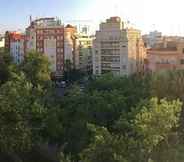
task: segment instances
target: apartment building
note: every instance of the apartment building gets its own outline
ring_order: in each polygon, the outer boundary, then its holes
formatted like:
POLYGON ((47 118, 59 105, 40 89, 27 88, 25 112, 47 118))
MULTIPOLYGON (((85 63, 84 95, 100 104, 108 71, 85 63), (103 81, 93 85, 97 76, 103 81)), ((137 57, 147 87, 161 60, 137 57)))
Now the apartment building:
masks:
POLYGON ((174 40, 168 39, 165 41, 162 43, 161 43, 154 48, 152 48, 147 51, 148 59, 148 70, 152 72, 156 72, 161 71, 179 69, 184 69, 184 40, 172 41, 174 40))
POLYGON ((55 18, 40 18, 30 22, 32 23, 30 25, 26 30, 26 34, 27 40, 26 47, 26 51, 35 50, 38 52, 45 54, 49 59, 51 63, 51 69, 54 75, 59 77, 63 75, 65 68, 65 63, 68 59, 69 60, 72 66, 72 68, 79 69, 79 48, 78 50, 79 43, 76 35, 77 35, 77 28, 71 25, 64 26, 59 19, 55 18))
POLYGON ((75 69, 79 69, 79 42, 77 36, 77 28, 73 26, 68 24, 68 26, 67 24, 64 30, 64 51, 65 59, 64 57, 65 62, 68 61, 70 61, 70 63, 72 66, 71 68, 75 69))
POLYGON ((88 35, 86 34, 88 33, 81 33, 78 35, 79 45, 79 66, 80 70, 86 73, 91 74, 93 69, 92 58, 92 47, 93 37, 88 35))
POLYGON ((12 56, 14 63, 18 64, 22 62, 24 58, 25 52, 25 35, 21 33, 17 32, 11 32, 7 31, 5 35, 5 48, 9 51, 11 56, 12 56))
POLYGON ((143 40, 147 48, 153 48, 157 43, 161 43, 163 40, 163 38, 162 33, 155 30, 156 31, 153 31, 146 35, 143 35, 143 40))
POLYGON ((137 72, 141 72, 144 68, 144 59, 146 55, 146 51, 144 47, 144 43, 142 39, 140 31, 136 29, 130 28, 126 28, 120 17, 112 17, 108 19, 107 18, 106 22, 100 24, 100 30, 96 32, 95 39, 93 42, 93 74, 98 75, 100 75, 104 73, 111 72, 116 75, 129 75, 137 72))
POLYGON ((0 35, 0 48, 3 48, 5 45, 5 40, 4 36, 0 35))
POLYGON ((41 18, 30 22, 32 23, 30 25, 26 30, 26 35, 27 39, 26 46, 26 50, 27 52, 31 50, 36 50, 36 51, 46 55, 49 59, 51 63, 51 69, 54 75, 59 76, 63 75, 64 67, 64 25, 62 25, 60 20, 56 18, 41 18))
POLYGON ((5 49, 9 51, 10 51, 10 42, 11 32, 7 31, 6 30, 5 37, 5 49))

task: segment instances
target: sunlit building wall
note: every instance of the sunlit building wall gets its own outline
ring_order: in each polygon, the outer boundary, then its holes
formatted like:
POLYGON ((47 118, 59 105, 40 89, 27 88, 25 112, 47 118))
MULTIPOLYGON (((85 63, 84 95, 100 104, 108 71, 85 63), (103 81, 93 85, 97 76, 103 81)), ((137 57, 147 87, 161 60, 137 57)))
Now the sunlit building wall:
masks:
POLYGON ((93 68, 92 61, 92 45, 93 37, 90 36, 86 34, 81 33, 78 35, 79 45, 79 66, 81 71, 89 73, 92 73, 92 66, 93 68))
POLYGON ((2 36, 0 36, 0 48, 3 48, 5 45, 5 38, 2 36))
POLYGON ((110 17, 112 18, 106 20, 106 22, 100 24, 100 30, 96 32, 95 39, 93 42, 93 74, 98 75, 100 75, 106 73, 111 72, 116 75, 129 75, 137 72, 141 72, 143 70, 144 66, 144 59, 146 55, 146 50, 145 52, 144 44, 142 40, 140 31, 132 28, 127 28, 124 26, 124 22, 121 21, 121 18, 117 17, 110 17))
POLYGON ((148 70, 151 72, 155 72, 169 70, 184 69, 184 41, 180 40, 181 41, 172 41, 164 42, 158 46, 154 48, 152 48, 147 51, 148 59, 148 70))
POLYGON ((67 25, 65 28, 64 37, 64 55, 65 63, 69 61, 72 67, 71 68, 75 69, 79 69, 79 43, 77 35, 77 28, 71 25, 67 25))

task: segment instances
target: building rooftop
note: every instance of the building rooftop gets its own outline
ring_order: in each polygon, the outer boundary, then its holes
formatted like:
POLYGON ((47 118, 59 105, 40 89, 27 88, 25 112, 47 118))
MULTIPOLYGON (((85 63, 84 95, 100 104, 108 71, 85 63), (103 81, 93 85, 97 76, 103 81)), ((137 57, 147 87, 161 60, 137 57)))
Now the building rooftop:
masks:
POLYGON ((19 32, 8 32, 9 35, 11 40, 18 40, 26 38, 25 37, 25 35, 19 32))
POLYGON ((36 19, 32 21, 32 19, 30 20, 31 22, 31 26, 41 27, 58 26, 62 25, 61 20, 57 18, 51 17, 44 17, 46 18, 42 18, 36 19))
POLYGON ((107 21, 107 23, 116 23, 121 22, 121 18, 117 16, 113 17, 111 17, 105 21, 107 21))
POLYGON ((53 20, 54 22, 55 18, 53 17, 48 17, 44 18, 40 18, 33 21, 37 22, 40 21, 44 21, 53 20))
POLYGON ((169 47, 165 48, 153 48, 147 50, 149 51, 177 51, 177 47, 169 47))
POLYGON ((71 25, 71 24, 67 24, 66 27, 67 28, 77 28, 71 25))

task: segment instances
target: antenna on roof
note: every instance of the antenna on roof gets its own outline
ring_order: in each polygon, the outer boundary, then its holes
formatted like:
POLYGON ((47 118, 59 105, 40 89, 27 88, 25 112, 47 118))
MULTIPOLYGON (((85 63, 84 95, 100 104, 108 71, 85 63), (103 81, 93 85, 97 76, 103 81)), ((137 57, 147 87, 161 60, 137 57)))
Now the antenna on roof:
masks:
POLYGON ((30 15, 30 25, 32 22, 32 15, 30 15))

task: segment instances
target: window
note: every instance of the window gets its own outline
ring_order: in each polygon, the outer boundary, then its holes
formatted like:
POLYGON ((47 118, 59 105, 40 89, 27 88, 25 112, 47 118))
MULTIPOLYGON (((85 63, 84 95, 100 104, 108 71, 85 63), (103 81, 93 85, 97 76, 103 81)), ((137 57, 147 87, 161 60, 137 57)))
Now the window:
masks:
POLYGON ((63 44, 63 42, 57 42, 57 46, 62 46, 63 44))
POLYGON ((125 70, 126 69, 126 65, 124 65, 121 67, 125 70))
POLYGON ((113 36, 109 36, 109 40, 113 40, 113 36))
POLYGON ((180 62, 182 64, 184 64, 184 59, 181 59, 180 62))
POLYGON ((57 48, 57 52, 59 53, 63 53, 63 48, 57 48))

